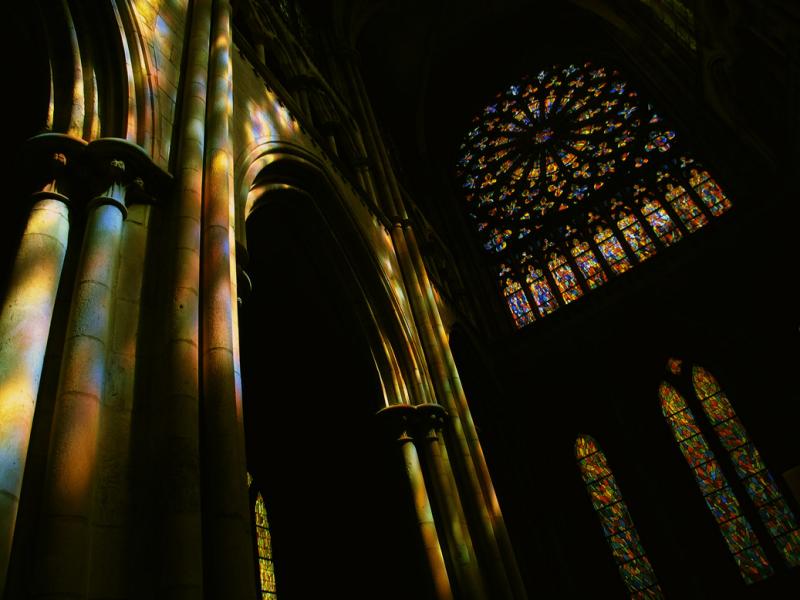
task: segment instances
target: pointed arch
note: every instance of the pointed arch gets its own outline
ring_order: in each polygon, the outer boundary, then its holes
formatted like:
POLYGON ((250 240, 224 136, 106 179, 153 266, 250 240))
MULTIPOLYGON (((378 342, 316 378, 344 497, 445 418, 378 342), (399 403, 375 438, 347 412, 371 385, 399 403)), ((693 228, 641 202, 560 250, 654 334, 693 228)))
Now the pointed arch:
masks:
POLYGON ((610 547, 621 576, 632 598, 664 598, 655 573, 645 553, 638 534, 614 477, 609 467, 605 456, 591 436, 579 434, 575 443, 575 454, 580 472, 595 511, 600 520, 604 535, 610 547))
POLYGON ((721 444, 726 450, 736 472, 774 543, 786 562, 791 566, 800 565, 800 529, 796 518, 777 486, 758 451, 735 412, 729 400, 711 373, 696 364, 692 369, 692 381, 694 390, 706 416, 721 444))
POLYGON ((718 461, 709 446, 683 396, 670 384, 665 381, 659 387, 659 396, 662 412, 684 457, 693 473, 708 508, 711 512, 730 551, 733 556, 746 583, 750 584, 773 575, 773 570, 748 520, 743 513, 738 499, 721 469, 718 461))

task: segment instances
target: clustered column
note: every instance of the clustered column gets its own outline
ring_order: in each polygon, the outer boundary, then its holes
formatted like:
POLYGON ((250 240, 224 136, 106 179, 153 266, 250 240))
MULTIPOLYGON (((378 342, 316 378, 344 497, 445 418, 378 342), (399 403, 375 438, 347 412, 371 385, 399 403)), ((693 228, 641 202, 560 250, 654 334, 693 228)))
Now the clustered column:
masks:
POLYGON ((413 434, 418 433, 420 414, 416 407, 408 404, 397 404, 381 409, 378 413, 396 440, 400 449, 409 483, 422 540, 432 577, 437 600, 448 600, 454 597, 432 513, 431 506, 413 434))
POLYGON ((81 597, 86 593, 91 552, 90 522, 96 469, 98 432, 107 399, 106 378, 119 252, 128 203, 144 190, 141 175, 155 168, 141 149, 122 140, 100 139, 86 148, 87 161, 103 191, 92 198, 87 207, 87 220, 67 327, 58 388, 56 396, 40 523, 34 596, 59 595, 81 597))

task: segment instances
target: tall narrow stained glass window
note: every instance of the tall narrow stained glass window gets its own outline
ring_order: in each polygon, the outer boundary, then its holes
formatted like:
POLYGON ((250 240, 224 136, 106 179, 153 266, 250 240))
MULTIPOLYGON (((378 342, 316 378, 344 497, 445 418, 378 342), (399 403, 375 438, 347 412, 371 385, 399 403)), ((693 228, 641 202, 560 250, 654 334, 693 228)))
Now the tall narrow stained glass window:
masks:
MULTIPOLYGON (((274 567, 270 529, 264 501, 260 492, 256 492, 254 507, 254 523, 261 595, 262 600, 277 600, 274 567)), ((252 486, 252 478, 248 472, 248 485, 252 486)))
POLYGON ((553 66, 532 77, 526 77, 501 92, 475 117, 460 149, 456 174, 463 188, 468 212, 486 252, 502 266, 497 283, 517 328, 522 328, 573 302, 701 228, 731 208, 731 202, 707 170, 688 155, 677 136, 660 115, 629 86, 618 71, 586 63, 582 65, 553 66))
POLYGON ((645 553, 637 532, 605 456, 591 436, 582 435, 577 438, 575 445, 575 453, 581 475, 585 484, 593 506, 600 520, 604 535, 610 547, 621 576, 633 599, 656 599, 664 598, 653 569, 645 553))
POLYGON ((717 522, 723 537, 739 568, 741 574, 746 583, 750 584, 770 576, 773 570, 748 520, 742 513, 741 507, 713 452, 710 448, 685 400, 671 384, 663 381, 658 389, 662 412, 669 424, 675 439, 694 476, 708 508, 717 522))
POLYGON ((797 519, 779 490, 774 479, 764 463, 757 449, 750 439, 743 425, 737 416, 729 400, 722 390, 714 377, 702 367, 694 366, 692 370, 693 387, 707 419, 727 452, 734 467, 772 540, 789 566, 800 566, 800 530, 797 519))

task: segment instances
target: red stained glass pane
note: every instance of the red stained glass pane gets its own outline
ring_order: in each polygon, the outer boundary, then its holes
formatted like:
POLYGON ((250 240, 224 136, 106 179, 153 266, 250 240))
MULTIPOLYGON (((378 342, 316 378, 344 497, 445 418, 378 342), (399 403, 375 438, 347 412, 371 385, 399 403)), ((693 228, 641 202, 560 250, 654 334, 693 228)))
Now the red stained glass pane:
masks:
POLYGON ((722 392, 702 401, 703 409, 712 425, 716 425, 735 416, 735 414, 727 398, 722 392))
POLYGON ((740 478, 744 478, 749 475, 754 474, 766 468, 762 461, 759 453, 753 444, 748 444, 730 452, 730 456, 736 470, 740 478))
POLYGON ((754 546, 734 555, 735 560, 746 583, 751 584, 766 578, 773 574, 773 570, 760 546, 754 546))
POLYGON ((522 327, 532 322, 534 318, 532 311, 524 292, 521 289, 510 293, 506 291, 506 297, 509 308, 512 314, 517 327, 522 327))
POLYGON ((614 534, 634 526, 624 502, 619 502, 598 511, 605 536, 607 537, 614 534))
POLYGON ((725 486, 727 482, 724 476, 720 470, 716 460, 711 460, 694 468, 694 473, 702 494, 707 495, 725 486))
POLYGON ((789 531, 797 529, 797 524, 793 514, 785 501, 781 498, 770 504, 765 505, 759 508, 759 513, 771 536, 776 537, 780 536, 789 531))
POLYGON ((556 255, 548 264, 550 270, 555 280, 557 286, 565 303, 569 303, 579 298, 583 294, 578 285, 577 280, 572 269, 566 262, 566 258, 560 255, 556 255))
POLYGON ((734 418, 726 421, 716 426, 715 430, 723 446, 729 451, 733 450, 747 443, 748 441, 747 435, 741 422, 738 419, 734 418))
POLYGON ((584 458, 594 453, 599 452, 595 441, 591 437, 582 435, 577 438, 575 445, 576 458, 580 459, 584 458))
POLYGON ((742 517, 721 524, 720 527, 727 544, 732 553, 737 553, 744 549, 758 544, 758 540, 748 522, 742 517))
POLYGON ((668 418, 674 434, 677 440, 680 441, 693 436, 699 434, 700 432, 690 411, 687 409, 673 414, 668 418))
POLYGON ((787 563, 791 566, 800 566, 800 530, 796 530, 775 540, 779 550, 787 563))
POLYGON ((682 234, 667 213, 656 200, 651 200, 643 206, 642 211, 647 221, 658 237, 664 244, 668 246, 678 241, 682 238, 682 234))
POLYGON ((642 590, 636 591, 631 594, 631 600, 663 600, 664 596, 660 586, 654 585, 655 586, 642 590))
POLYGON ((589 485, 589 492, 595 509, 599 509, 610 504, 621 500, 619 491, 612 475, 606 478, 595 482, 589 485))
POLYGON ((687 408, 685 401, 673 386, 666 382, 662 382, 659 388, 659 396, 661 401, 662 411, 665 416, 669 416, 687 408))
POLYGON ((730 487, 727 487, 719 491, 704 498, 709 508, 718 522, 724 522, 740 516, 740 509, 738 501, 730 487))
POLYGON ((670 184, 667 187, 666 197, 673 209, 689 232, 693 232, 707 224, 708 220, 697 205, 691 198, 682 186, 670 184))
POLYGON ((655 584, 656 580, 653 570, 649 562, 645 556, 641 556, 640 558, 630 561, 619 566, 622 577, 629 589, 636 590, 647 588, 655 584))
POLYGON ((640 261, 643 261, 655 254, 655 248, 651 240, 638 220, 633 215, 629 215, 618 221, 618 226, 622 233, 626 241, 640 261))
POLYGON ((550 287, 541 270, 537 269, 531 268, 526 279, 529 284, 532 295, 541 315, 544 316, 553 312, 559 307, 550 287))
POLYGON ((577 243, 572 249, 572 253, 575 258, 576 263, 590 288, 594 289, 603 284, 606 280, 606 276, 602 268, 593 251, 589 248, 589 244, 585 242, 577 243))
POLYGON ((629 529, 625 531, 611 536, 607 539, 611 547, 613 556, 618 563, 626 562, 644 554, 644 552, 635 529, 629 529))
POLYGON ((594 238, 602 255, 612 269, 616 274, 620 274, 630 269, 631 265, 624 250, 616 237, 609 228, 603 228, 595 234, 594 238))
POLYGON ((744 480, 744 484, 750 497, 757 507, 762 505, 780 496, 779 492, 772 476, 766 469, 744 480))
POLYGON ((703 436, 698 435, 680 442, 679 446, 687 461, 692 467, 696 466, 714 459, 713 453, 708 446, 703 436))
POLYGON ((692 169, 692 174, 690 178, 693 187, 709 210, 714 216, 718 216, 728 210, 732 206, 730 201, 725 195, 715 181, 709 177, 707 172, 699 172, 695 169, 692 169))
POLYGON ((703 399, 713 395, 721 391, 716 379, 706 370, 699 366, 694 366, 692 369, 692 378, 695 391, 700 399, 703 399))
POLYGON ((585 482, 588 483, 604 477, 610 474, 610 471, 607 465, 604 457, 602 453, 596 453, 585 458, 580 461, 580 468, 585 482))

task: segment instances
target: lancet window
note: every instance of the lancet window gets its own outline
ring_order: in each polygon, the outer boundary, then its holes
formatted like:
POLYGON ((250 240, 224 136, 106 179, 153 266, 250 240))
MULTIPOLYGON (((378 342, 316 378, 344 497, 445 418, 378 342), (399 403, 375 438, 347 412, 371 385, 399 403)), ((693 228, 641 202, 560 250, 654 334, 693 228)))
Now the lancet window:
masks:
POLYGON ((646 555, 638 534, 609 465, 604 454, 591 436, 582 435, 577 438, 575 445, 575 452, 580 472, 595 511, 600 521, 603 532, 624 583, 631 595, 631 599, 659 599, 663 596, 652 566, 646 555))

